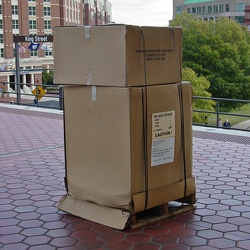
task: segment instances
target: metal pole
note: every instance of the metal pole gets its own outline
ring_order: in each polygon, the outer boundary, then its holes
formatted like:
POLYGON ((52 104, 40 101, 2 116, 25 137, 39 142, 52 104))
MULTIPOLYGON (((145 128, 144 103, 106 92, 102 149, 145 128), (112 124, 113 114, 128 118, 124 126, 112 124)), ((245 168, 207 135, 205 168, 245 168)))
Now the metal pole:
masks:
POLYGON ((219 127, 219 116, 220 104, 220 100, 217 100, 216 111, 217 120, 217 124, 216 127, 219 127))
POLYGON ((20 87, 20 70, 19 55, 18 44, 19 43, 15 42, 15 61, 16 71, 16 75, 17 91, 16 89, 17 97, 17 104, 20 104, 21 102, 20 87))
POLYGON ((38 108, 38 85, 36 85, 36 102, 35 103, 38 108))
POLYGON ((59 87, 59 109, 62 110, 63 110, 63 87, 59 87))

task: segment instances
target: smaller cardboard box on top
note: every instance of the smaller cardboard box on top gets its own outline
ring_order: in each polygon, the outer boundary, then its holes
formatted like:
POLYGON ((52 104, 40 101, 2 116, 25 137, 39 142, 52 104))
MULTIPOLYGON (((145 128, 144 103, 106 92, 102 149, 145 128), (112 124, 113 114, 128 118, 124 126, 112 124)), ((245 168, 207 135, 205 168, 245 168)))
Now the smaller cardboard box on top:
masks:
POLYGON ((131 215, 150 208, 176 200, 195 193, 195 183, 192 172, 192 89, 190 84, 183 84, 177 83, 144 87, 132 87, 68 86, 64 88, 64 116, 65 132, 66 184, 67 194, 63 196, 59 204, 59 209, 96 222, 122 230, 128 222, 131 215))
POLYGON ((54 38, 53 52, 54 54, 54 83, 62 85, 85 85, 108 86, 138 86, 163 84, 181 82, 182 48, 182 29, 179 27, 145 27, 126 25, 102 25, 104 26, 59 27, 55 27, 53 32, 54 38))

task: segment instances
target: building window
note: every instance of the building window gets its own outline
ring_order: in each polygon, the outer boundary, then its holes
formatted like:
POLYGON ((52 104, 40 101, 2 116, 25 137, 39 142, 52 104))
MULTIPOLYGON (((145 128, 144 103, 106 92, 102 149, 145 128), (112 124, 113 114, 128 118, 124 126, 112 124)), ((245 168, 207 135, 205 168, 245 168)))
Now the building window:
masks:
POLYGON ((236 22, 239 23, 244 23, 244 16, 236 16, 235 19, 236 22))
POLYGON ((16 5, 12 5, 12 15, 18 15, 18 6, 16 5))
POLYGON ((182 12, 182 7, 181 6, 177 6, 176 8, 176 12, 177 14, 181 14, 182 12))
POLYGON ((18 29, 19 28, 18 21, 19 20, 12 20, 12 29, 18 29))
POLYGON ((201 7, 197 7, 197 14, 201 14, 201 7))
POLYGON ((2 47, 0 50, 0 57, 3 58, 4 58, 4 49, 2 47))
POLYGON ((52 51, 45 51, 45 56, 52 56, 52 51))
POLYGON ((29 15, 32 16, 36 16, 36 7, 34 6, 29 6, 29 15))
POLYGON ((0 5, 0 14, 2 14, 2 5, 0 5))
POLYGON ((44 29, 51 29, 51 21, 49 20, 44 20, 44 29))
POLYGON ((29 2, 36 2, 36 0, 29 0, 29 2))
POLYGON ((224 5, 219 5, 219 12, 222 13, 224 12, 224 5))
POLYGON ((44 16, 51 16, 51 8, 49 7, 44 7, 44 16))
POLYGON ((50 2, 50 0, 44 0, 44 2, 50 2))
POLYGON ((3 43, 3 34, 0 34, 0 43, 3 43))
POLYGON ((30 56, 37 56, 37 51, 33 50, 30 50, 30 56))
POLYGON ((225 6, 226 12, 229 12, 230 11, 229 4, 226 4, 225 6))
POLYGON ((218 5, 214 5, 213 8, 213 13, 218 13, 218 5))
MULTIPOLYGON (((96 15, 97 14, 93 11, 91 11, 91 18, 94 19, 95 19, 96 15)), ((71 14, 71 13, 70 12, 70 14, 71 14)))
POLYGON ((194 8, 196 7, 192 8, 192 13, 195 14, 196 14, 196 8, 194 8))
POLYGON ((190 8, 187 8, 187 13, 191 13, 190 8))
POLYGON ((3 29, 3 24, 1 19, 0 22, 0 29, 3 29))
POLYGON ((235 10, 235 12, 244 12, 245 8, 245 5, 247 4, 240 3, 239 4, 235 4, 235 8, 234 6, 235 10))
POLYGON ((211 14, 212 14, 212 6, 208 6, 208 13, 211 14))
POLYGON ((203 6, 202 9, 202 13, 205 14, 206 14, 206 6, 203 6))
POLYGON ((36 29, 37 27, 37 25, 36 20, 29 20, 29 29, 36 29))

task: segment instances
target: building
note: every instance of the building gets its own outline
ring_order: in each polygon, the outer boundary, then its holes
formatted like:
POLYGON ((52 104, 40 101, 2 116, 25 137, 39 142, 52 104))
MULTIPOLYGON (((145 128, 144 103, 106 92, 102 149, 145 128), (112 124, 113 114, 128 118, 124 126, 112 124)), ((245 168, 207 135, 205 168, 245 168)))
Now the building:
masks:
MULTIPOLYGON (((11 90, 9 82, 16 82, 15 73, 15 50, 13 40, 13 36, 30 36, 34 35, 43 36, 48 36, 53 35, 53 27, 58 26, 99 25, 106 24, 111 22, 111 4, 106 0, 0 0, 0 88, 10 91, 11 90)), ((53 47, 53 43, 45 43, 43 42, 36 44, 26 41, 18 44, 20 67, 20 82, 29 85, 42 82, 42 69, 49 69, 53 68, 53 56, 52 51, 53 47)))
POLYGON ((250 30, 250 5, 246 5, 245 8, 245 24, 249 32, 250 30))
POLYGON ((108 1, 104 0, 84 0, 83 17, 83 24, 86 25, 100 25, 104 24, 111 23, 111 5, 108 1))
POLYGON ((250 4, 250 0, 245 0, 244 2, 241 0, 173 0, 173 17, 180 13, 185 12, 192 14, 195 14, 203 20, 214 20, 219 17, 227 17, 239 23, 243 24, 245 15, 245 6, 250 4))

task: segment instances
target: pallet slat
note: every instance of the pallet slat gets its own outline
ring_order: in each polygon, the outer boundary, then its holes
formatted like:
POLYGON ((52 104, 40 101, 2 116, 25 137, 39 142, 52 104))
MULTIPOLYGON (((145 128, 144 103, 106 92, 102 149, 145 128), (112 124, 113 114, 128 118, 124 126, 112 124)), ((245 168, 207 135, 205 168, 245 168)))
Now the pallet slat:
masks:
POLYGON ((195 194, 192 194, 177 201, 173 201, 144 211, 130 215, 130 219, 129 223, 127 227, 133 229, 133 228, 137 228, 143 226, 152 222, 158 221, 172 216, 190 211, 196 208, 195 203, 196 201, 195 194))

